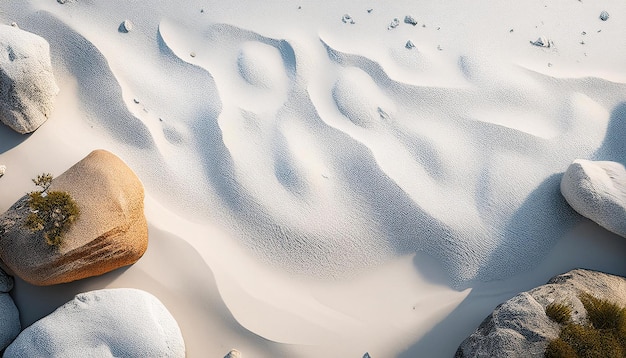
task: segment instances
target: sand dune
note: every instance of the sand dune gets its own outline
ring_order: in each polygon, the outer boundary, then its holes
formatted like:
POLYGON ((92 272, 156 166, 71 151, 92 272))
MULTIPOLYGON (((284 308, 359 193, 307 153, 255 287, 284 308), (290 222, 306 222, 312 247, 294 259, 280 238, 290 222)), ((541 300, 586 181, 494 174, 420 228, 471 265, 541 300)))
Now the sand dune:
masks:
POLYGON ((106 148, 124 159, 144 182, 151 243, 148 255, 133 267, 100 278, 44 291, 18 283, 15 296, 27 325, 82 290, 128 286, 146 289, 161 299, 179 321, 191 356, 220 356, 237 347, 246 356, 362 356, 366 351, 375 356, 451 356, 459 343, 497 303, 576 265, 626 275, 619 251, 623 245, 619 238, 589 224, 571 210, 559 192, 560 175, 575 158, 625 161, 624 129, 626 81, 624 49, 616 45, 626 34, 618 14, 626 13, 626 5, 616 0, 603 3, 546 4, 537 0, 521 3, 430 2, 358 3, 341 0, 332 4, 240 1, 227 5, 195 1, 184 2, 17 2, 0 6, 0 19, 48 39, 60 92, 52 118, 31 136, 20 137, 0 127, 0 162, 9 168, 0 182, 0 208, 7 208, 29 188, 30 178, 44 170, 58 175, 94 148, 106 148), (54 297, 48 305, 27 307, 34 294, 54 297), (554 43, 549 49, 529 44, 542 35, 554 43), (134 23, 130 32, 117 31, 125 19, 134 23), (601 9, 616 15, 605 22, 598 19, 601 9), (416 27, 401 21, 409 13, 418 21, 416 27), (398 27, 387 29, 393 18, 400 18, 398 27), (346 13, 355 23, 341 22, 346 13), (404 47, 410 39, 416 48, 404 47))

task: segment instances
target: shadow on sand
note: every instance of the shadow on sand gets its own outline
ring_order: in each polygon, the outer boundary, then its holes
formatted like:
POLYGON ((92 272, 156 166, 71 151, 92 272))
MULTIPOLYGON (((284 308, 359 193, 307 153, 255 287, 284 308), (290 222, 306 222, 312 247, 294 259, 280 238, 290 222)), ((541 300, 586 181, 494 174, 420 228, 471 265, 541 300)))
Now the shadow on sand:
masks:
MULTIPOLYGON (((540 264, 548 270, 518 279, 514 278, 504 286, 501 282, 474 283, 471 293, 442 321, 398 357, 403 358, 421 356, 426 352, 437 352, 438 356, 452 357, 459 344, 476 329, 482 320, 486 318, 496 306, 517 294, 547 282, 550 277, 566 272, 577 267, 608 271, 608 266, 619 270, 613 274, 626 274, 626 265, 621 266, 600 260, 597 252, 588 259, 580 256, 582 252, 571 252, 572 257, 555 264, 540 264), (577 257, 583 260, 579 263, 577 257)), ((522 232, 528 232, 529 241, 525 244, 540 247, 538 240, 546 237, 546 233, 552 235, 552 248, 577 223, 586 221, 572 210, 560 194, 560 179, 563 174, 556 174, 546 179, 537 189, 532 192, 524 203, 517 211, 507 225, 507 235, 522 232)), ((626 102, 622 102, 612 111, 605 138, 601 146, 590 159, 615 161, 626 165, 626 102)), ((569 246, 583 246, 592 236, 600 254, 615 252, 615 240, 620 247, 624 246, 621 240, 610 233, 608 239, 598 237, 598 230, 603 234, 605 230, 592 223, 587 223, 593 230, 577 235, 574 239, 568 238, 569 243, 565 243, 559 250, 563 250, 563 255, 567 255, 569 246)), ((511 241, 504 239, 500 249, 495 251, 485 269, 493 270, 504 264, 498 254, 511 241)), ((545 257, 549 252, 536 253, 545 257)), ((612 259, 619 260, 619 256, 612 259)))
POLYGON ((2 154, 17 146, 24 141, 30 137, 30 134, 23 135, 14 131, 9 127, 3 124, 0 124, 0 154, 2 154))
POLYGON ((626 165, 626 102, 622 102, 612 111, 605 138, 600 148, 599 148, 591 159, 601 161, 614 161, 626 165))

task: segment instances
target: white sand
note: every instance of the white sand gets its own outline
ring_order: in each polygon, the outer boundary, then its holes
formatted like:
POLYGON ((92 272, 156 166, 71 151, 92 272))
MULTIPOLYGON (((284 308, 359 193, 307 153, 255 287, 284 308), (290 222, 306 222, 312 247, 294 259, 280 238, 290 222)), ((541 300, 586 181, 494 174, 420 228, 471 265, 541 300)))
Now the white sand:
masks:
POLYGON ((58 175, 96 148, 108 149, 127 161, 146 185, 146 214, 151 225, 149 251, 136 265, 99 277, 56 287, 34 288, 18 280, 14 295, 26 326, 82 291, 108 287, 134 287, 150 291, 168 307, 181 326, 190 357, 223 356, 236 347, 245 357, 310 356, 452 356, 457 346, 498 303, 572 268, 583 267, 626 276, 624 240, 584 220, 570 209, 559 194, 560 175, 575 158, 626 161, 626 147, 622 144, 626 107, 626 48, 619 45, 626 36, 624 1, 548 3, 536 0, 523 2, 428 1, 302 3, 290 0, 265 2, 247 0, 224 3, 153 1, 66 2, 25 0, 0 6, 0 20, 40 35, 50 42, 55 75, 61 89, 52 118, 31 136, 20 136, 0 127, 0 163, 8 167, 0 182, 0 210, 5 210, 32 187, 29 179, 46 170, 58 175), (529 44, 541 36, 554 43, 549 49, 529 44), (132 32, 117 31, 125 19, 133 23, 132 32), (401 21, 410 14, 419 22, 415 27, 401 21), (386 29, 394 17, 401 20, 398 28, 386 29), (598 19, 602 9, 611 15, 607 22, 598 19), (342 22, 342 15, 349 13, 355 24, 342 22), (409 39, 416 47, 404 48, 409 39))

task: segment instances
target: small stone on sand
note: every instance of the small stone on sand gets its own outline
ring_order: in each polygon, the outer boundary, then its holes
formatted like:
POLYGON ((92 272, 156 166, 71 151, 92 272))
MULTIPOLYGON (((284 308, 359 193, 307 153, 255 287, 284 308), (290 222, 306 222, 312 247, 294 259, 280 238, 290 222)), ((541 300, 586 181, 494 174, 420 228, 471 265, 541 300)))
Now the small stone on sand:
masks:
POLYGON ((602 11, 600 15, 600 19, 603 21, 607 21, 609 17, 609 13, 606 11, 602 11))
POLYGON ((236 349, 232 349, 224 358, 242 358, 242 356, 241 352, 236 349))
POLYGON ((411 25, 416 26, 417 24, 417 20, 416 20, 410 15, 406 15, 404 19, 404 22, 411 25))
POLYGON ((120 25, 118 29, 120 31, 118 32, 127 33, 133 30, 134 25, 133 24, 130 20, 124 20, 120 25))
POLYGON ((342 17, 342 22, 345 23, 355 24, 355 22, 353 18, 348 14, 344 14, 342 17))
POLYGON ((530 41, 531 44, 535 46, 547 48, 551 47, 551 43, 547 38, 543 37, 539 37, 536 41, 530 41))
POLYGON ((389 23, 388 29, 393 29, 399 26, 400 23, 398 18, 394 18, 390 24, 389 23))

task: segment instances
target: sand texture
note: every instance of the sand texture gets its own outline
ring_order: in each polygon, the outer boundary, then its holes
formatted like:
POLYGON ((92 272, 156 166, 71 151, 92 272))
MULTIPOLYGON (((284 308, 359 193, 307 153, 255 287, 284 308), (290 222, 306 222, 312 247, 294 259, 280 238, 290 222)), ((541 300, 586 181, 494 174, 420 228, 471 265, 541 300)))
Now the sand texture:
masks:
POLYGON ((0 4, 0 20, 43 37, 49 43, 53 70, 60 89, 51 118, 29 137, 0 127, 0 163, 8 168, 0 181, 0 210, 7 210, 33 187, 29 179, 44 171, 59 175, 97 148, 119 155, 144 185, 149 245, 144 257, 129 267, 60 287, 35 288, 17 279, 13 295, 25 323, 31 323, 85 290, 131 286, 148 291, 160 299, 180 324, 189 357, 224 356, 234 348, 245 357, 363 357, 451 357, 459 345, 499 303, 578 266, 626 276, 626 241, 579 215, 560 193, 562 174, 575 159, 626 163, 626 49, 620 45, 626 37, 626 4, 619 0, 547 3, 543 1, 450 1, 312 2, 236 0, 229 3, 198 1, 23 1, 0 4), (33 302, 32 295, 49 296, 47 303, 33 302), (606 21, 599 18, 603 10, 610 14, 606 21))

